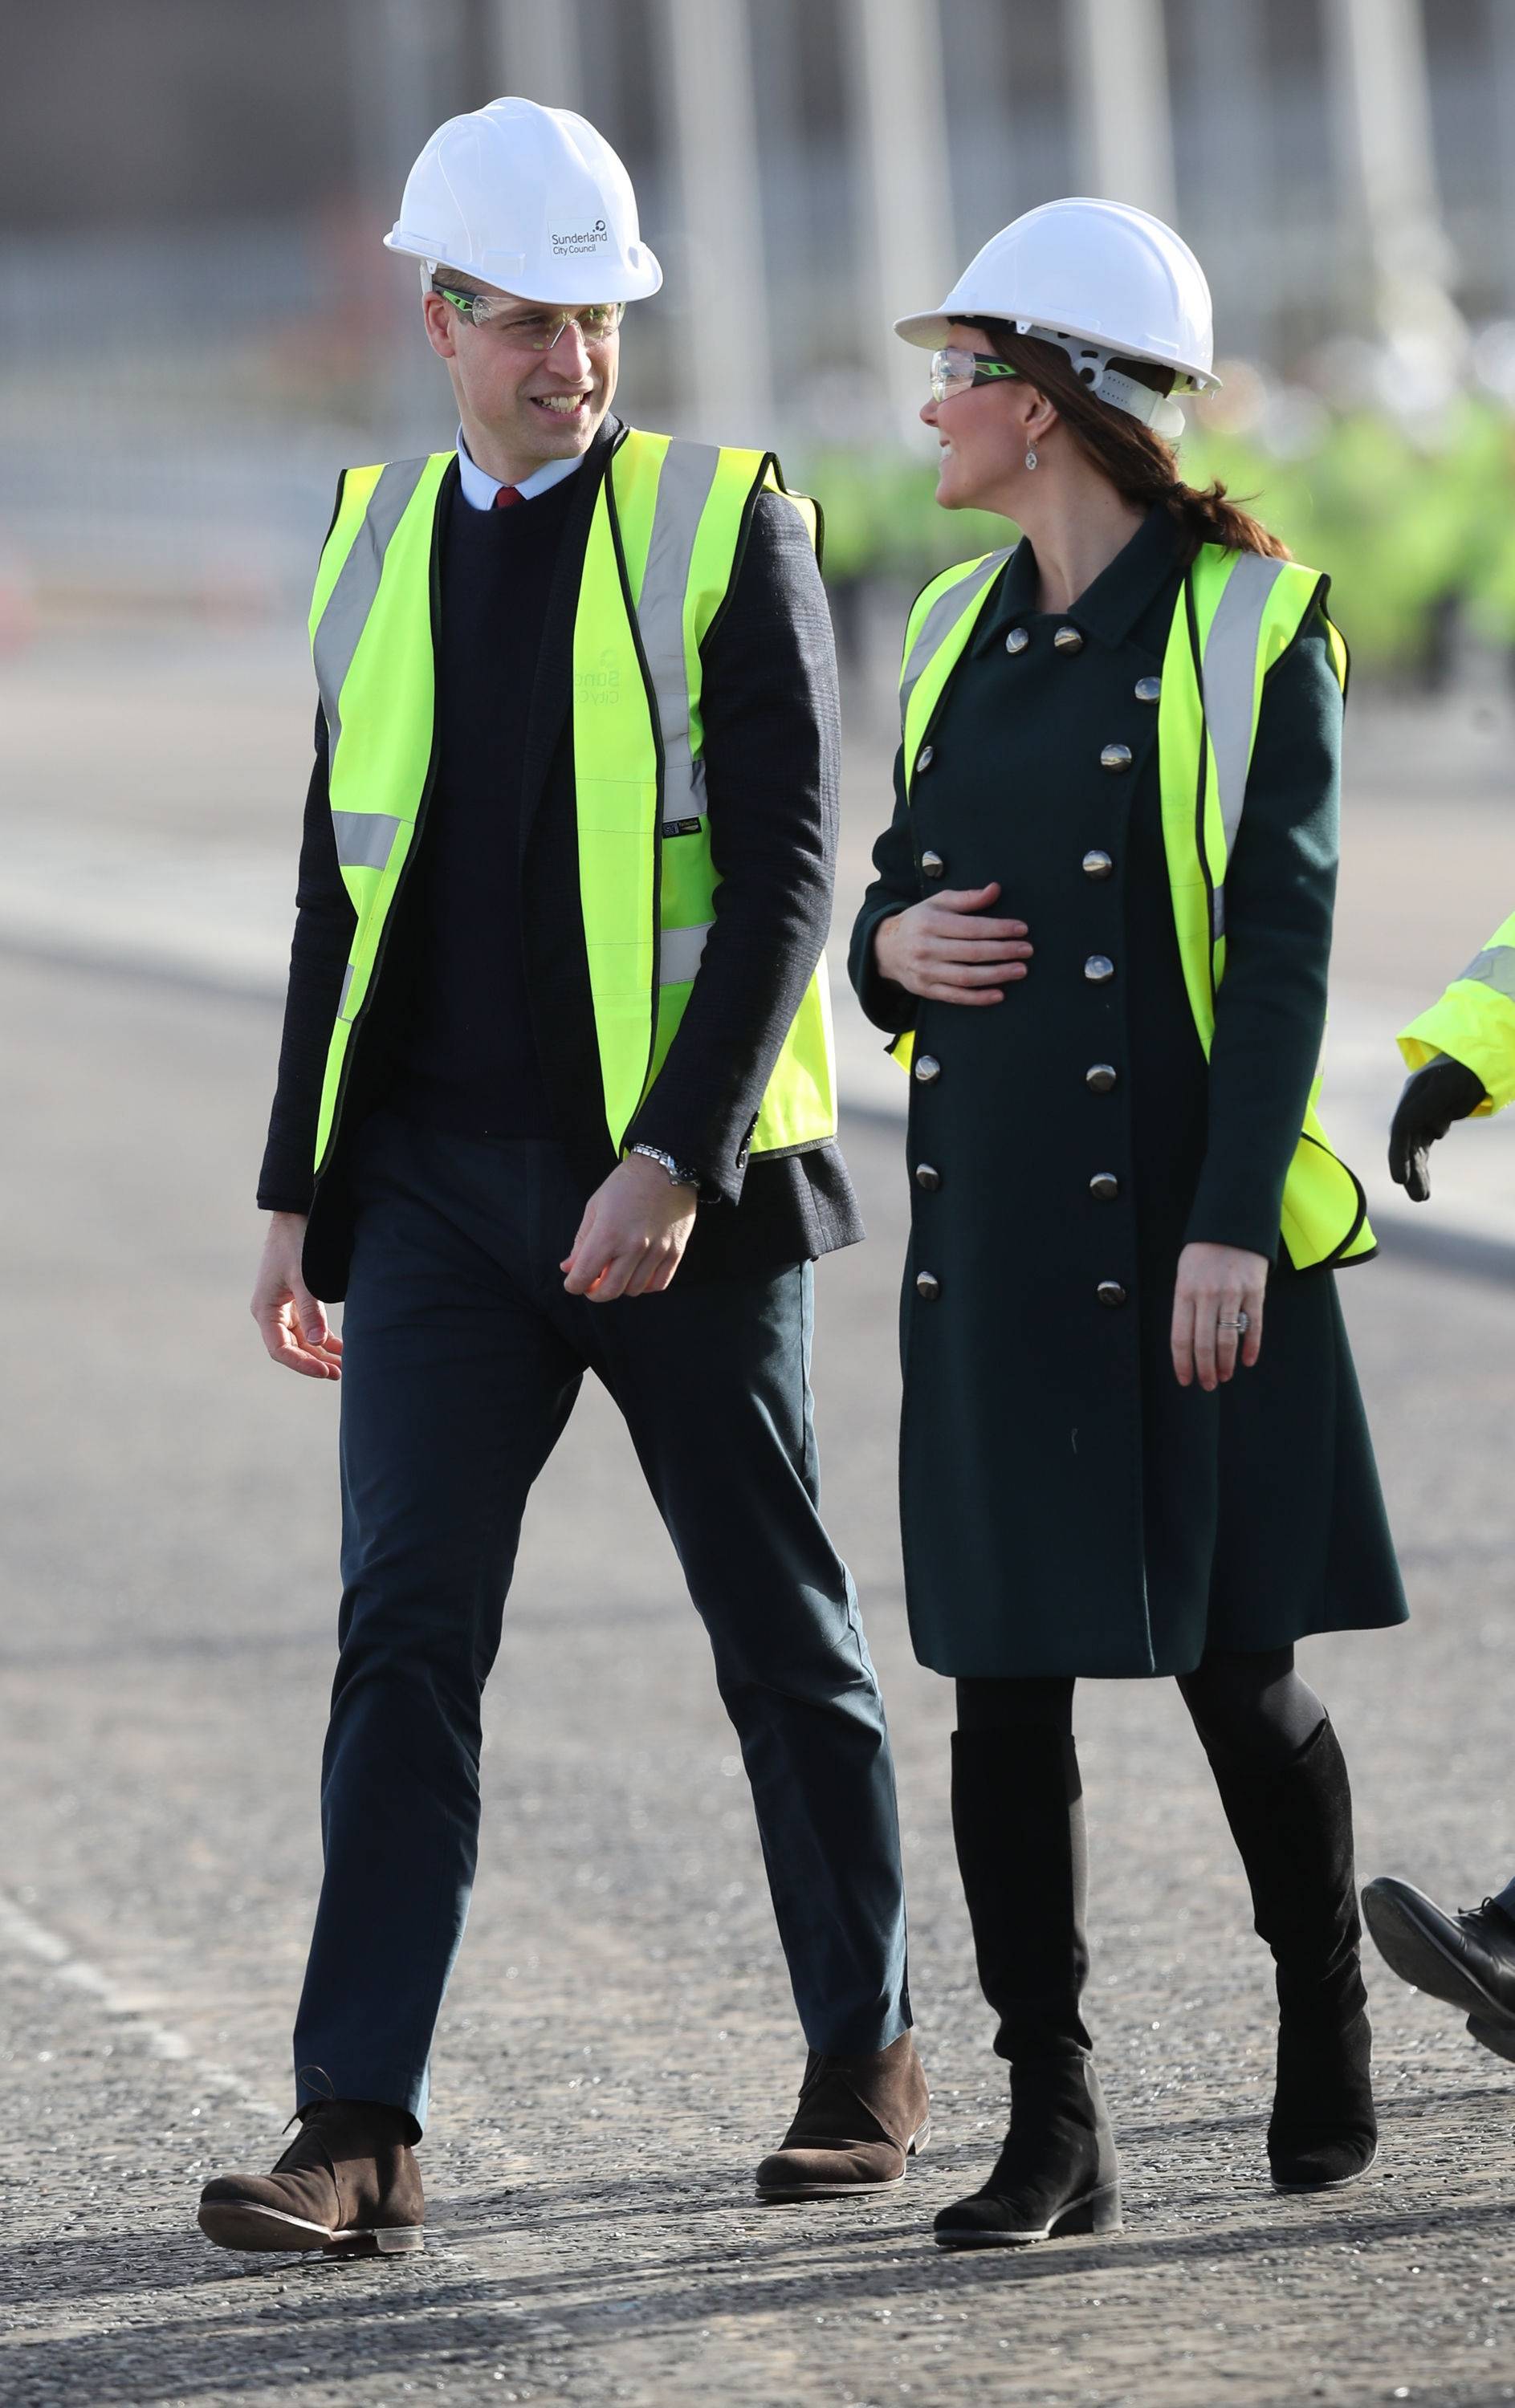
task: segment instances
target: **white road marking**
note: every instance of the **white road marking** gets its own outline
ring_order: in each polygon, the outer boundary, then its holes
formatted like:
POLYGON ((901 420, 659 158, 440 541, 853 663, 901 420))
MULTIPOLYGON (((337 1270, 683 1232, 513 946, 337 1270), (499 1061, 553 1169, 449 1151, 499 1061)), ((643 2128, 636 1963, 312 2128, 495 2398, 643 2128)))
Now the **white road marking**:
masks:
POLYGON ((238 2100, 243 2106, 281 2122, 281 2111, 233 2071, 198 2057, 188 2040, 174 2028, 144 2014, 130 1994, 105 1971, 76 1953, 68 1942, 9 1898, 0 1892, 0 1942, 48 1965, 57 1979, 93 1998, 104 2013, 143 2042, 155 2057, 188 2064, 202 2086, 238 2100))

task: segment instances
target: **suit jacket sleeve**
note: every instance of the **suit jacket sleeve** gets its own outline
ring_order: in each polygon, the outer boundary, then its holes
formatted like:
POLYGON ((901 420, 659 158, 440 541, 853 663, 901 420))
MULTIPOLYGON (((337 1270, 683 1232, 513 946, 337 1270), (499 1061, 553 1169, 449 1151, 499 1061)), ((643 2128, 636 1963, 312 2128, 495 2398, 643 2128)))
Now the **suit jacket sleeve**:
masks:
POLYGON ((1223 1243, 1277 1258, 1284 1184, 1296 1150, 1323 1039, 1337 854, 1342 695, 1331 664, 1327 633, 1318 609, 1266 678, 1242 823, 1226 880, 1226 966, 1218 998, 1210 1069, 1207 1149, 1185 1239, 1223 1243))
POLYGON ((701 703, 710 838, 717 884, 714 921, 688 1005, 657 1079, 625 1135, 624 1146, 647 1142, 698 1171, 705 1198, 739 1201, 751 1130, 778 1053, 823 951, 830 925, 839 814, 840 734, 836 662, 829 610, 815 558, 800 513, 781 496, 764 492, 756 502, 744 552, 726 607, 703 647, 701 703))
POLYGON ((916 861, 904 785, 902 747, 896 754, 894 777, 895 804, 892 821, 874 844, 873 854, 876 876, 867 888, 853 928, 848 959, 849 976, 866 1017, 894 1037, 916 1025, 918 999, 905 988, 885 978, 878 969, 873 946, 879 924, 920 899, 920 882, 916 861))
POLYGON ((327 786, 328 746, 325 713, 317 710, 314 762, 306 802, 296 895, 296 910, 278 1075, 257 1197, 261 1209, 308 1212, 314 1186, 314 1151, 326 1055, 355 924, 355 915, 339 871, 327 786))

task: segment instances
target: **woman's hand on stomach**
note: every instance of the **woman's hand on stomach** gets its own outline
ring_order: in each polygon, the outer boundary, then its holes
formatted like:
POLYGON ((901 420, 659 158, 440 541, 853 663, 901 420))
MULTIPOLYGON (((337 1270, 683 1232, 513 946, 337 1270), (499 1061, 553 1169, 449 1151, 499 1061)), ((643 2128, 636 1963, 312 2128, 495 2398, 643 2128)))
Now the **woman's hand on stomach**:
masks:
POLYGON ((1221 1244, 1199 1241, 1187 1244, 1180 1253, 1175 1295, 1171 1340, 1174 1367, 1179 1384, 1187 1387, 1195 1381, 1207 1392, 1232 1380, 1238 1359, 1248 1368, 1258 1361, 1262 1346, 1264 1294, 1269 1267, 1266 1256, 1221 1244), (1234 1326, 1239 1316, 1245 1316, 1245 1328, 1234 1326))
POLYGON ((880 975, 922 998, 968 1005, 992 1004, 1003 1000, 1005 984, 1024 978, 1032 950, 1026 924, 1017 920, 982 917, 1001 895, 998 882, 977 889, 944 891, 880 922, 873 942, 880 975))

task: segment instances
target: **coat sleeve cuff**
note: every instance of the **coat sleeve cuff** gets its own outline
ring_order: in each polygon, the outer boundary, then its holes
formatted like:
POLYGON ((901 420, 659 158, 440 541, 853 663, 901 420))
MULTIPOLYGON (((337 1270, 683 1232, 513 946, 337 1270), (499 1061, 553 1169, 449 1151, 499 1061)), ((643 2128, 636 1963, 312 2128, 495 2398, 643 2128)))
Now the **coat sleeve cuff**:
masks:
POLYGON ((873 939, 882 923, 910 907, 905 902, 885 904, 858 924, 854 937, 849 972, 860 1006, 869 1022, 894 1037, 916 1025, 919 1001, 908 990, 883 976, 877 968, 873 939))
POLYGON ((1461 990, 1456 986, 1401 1032, 1397 1040, 1406 1066, 1413 1073, 1442 1054, 1462 1064, 1479 1078, 1487 1094, 1472 1116, 1487 1117, 1515 1101, 1515 1003, 1502 996, 1489 996, 1471 986, 1461 990))
POLYGON ((1275 1200, 1270 1193, 1261 1197, 1257 1195, 1207 1197, 1202 1188, 1192 1209, 1183 1235, 1183 1244, 1206 1243, 1227 1246, 1258 1254, 1276 1266, 1281 1250, 1282 1194, 1275 1200))

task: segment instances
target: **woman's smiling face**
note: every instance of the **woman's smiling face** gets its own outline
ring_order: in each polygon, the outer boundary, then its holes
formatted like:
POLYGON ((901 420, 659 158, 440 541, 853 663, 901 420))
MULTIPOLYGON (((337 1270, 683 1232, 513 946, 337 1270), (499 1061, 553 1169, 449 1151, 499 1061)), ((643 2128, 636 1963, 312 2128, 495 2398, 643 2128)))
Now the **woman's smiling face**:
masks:
MULTIPOLYGON (((936 431, 941 448, 936 503, 945 509, 984 508, 1004 510, 1003 493, 1026 474, 1024 460, 1028 446, 1026 422, 1046 405, 1034 387, 1022 379, 1007 377, 951 395, 942 402, 930 397, 920 411, 921 420, 936 431)), ((947 337, 951 348, 987 358, 996 357, 989 337, 982 327, 954 322, 947 337)))

